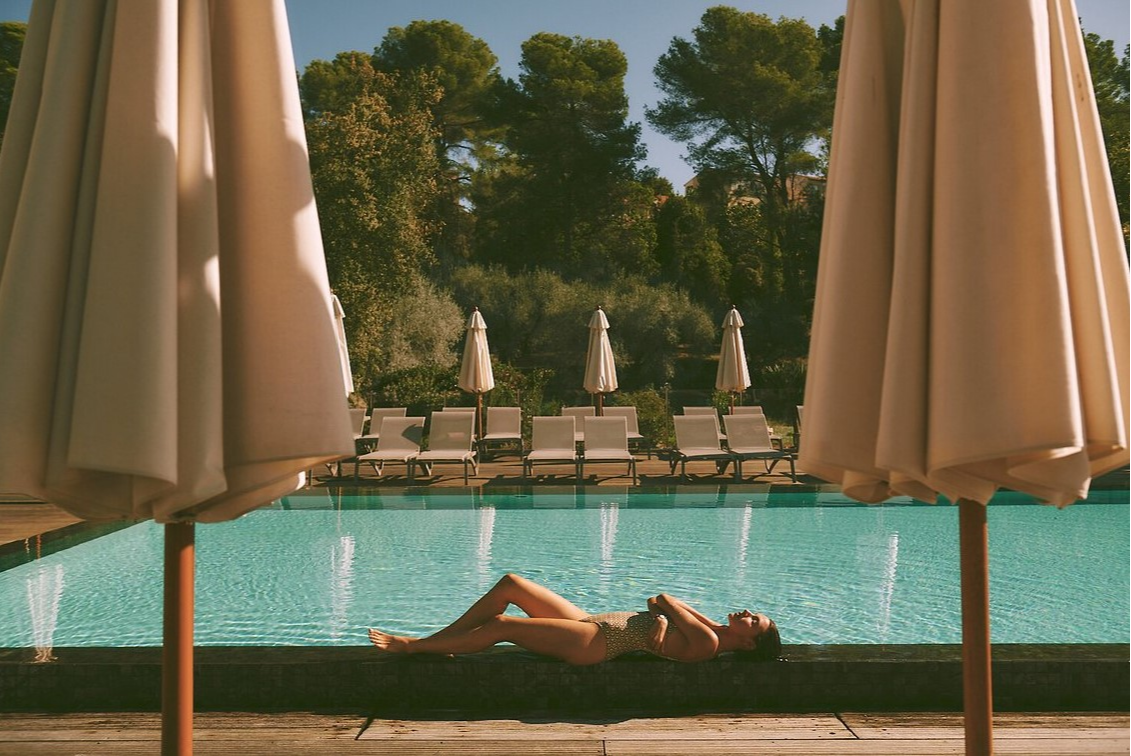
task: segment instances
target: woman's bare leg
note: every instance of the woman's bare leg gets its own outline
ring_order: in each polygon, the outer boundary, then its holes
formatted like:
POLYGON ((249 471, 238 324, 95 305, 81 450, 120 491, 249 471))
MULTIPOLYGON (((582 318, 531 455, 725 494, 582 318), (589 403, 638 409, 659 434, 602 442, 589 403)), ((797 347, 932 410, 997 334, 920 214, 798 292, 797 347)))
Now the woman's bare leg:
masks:
POLYGON ((504 612, 511 603, 523 610, 529 617, 539 618, 579 620, 589 615, 549 589, 523 577, 508 572, 491 589, 479 599, 457 620, 429 637, 442 638, 453 632, 465 632, 482 625, 504 612))
POLYGON ((510 642, 533 652, 548 655, 573 664, 592 664, 603 660, 605 651, 604 637, 597 624, 568 619, 519 617, 496 615, 485 623, 465 630, 450 627, 428 638, 415 639, 390 635, 377 630, 370 630, 370 638, 377 647, 396 653, 466 654, 484 650, 502 642, 510 642))

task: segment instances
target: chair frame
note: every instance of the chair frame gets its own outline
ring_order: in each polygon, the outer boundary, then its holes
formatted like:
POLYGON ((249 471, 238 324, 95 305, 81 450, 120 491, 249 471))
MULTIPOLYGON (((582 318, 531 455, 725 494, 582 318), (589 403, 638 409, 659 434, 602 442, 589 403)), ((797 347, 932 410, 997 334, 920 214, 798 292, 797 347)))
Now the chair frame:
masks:
POLYGON ((728 415, 723 418, 727 428, 729 451, 736 456, 735 480, 741 480, 743 476, 742 470, 744 460, 763 460, 767 474, 771 474, 775 466, 782 461, 787 461, 790 467, 790 476, 793 482, 797 482, 795 462, 793 455, 775 447, 764 416, 753 414, 745 415, 728 415))
POLYGON ((714 425, 715 431, 712 435, 708 430, 707 413, 672 416, 676 434, 676 447, 673 451, 673 456, 669 459, 670 471, 674 476, 676 464, 680 466, 680 478, 687 480, 686 463, 694 461, 715 461, 717 474, 722 474, 730 462, 738 463, 734 454, 722 447, 719 438, 717 413, 711 421, 714 425), (708 441, 708 436, 713 436, 713 446, 708 441), (685 446, 681 441, 681 437, 689 443, 685 446))
POLYGON ((478 474, 478 461, 475 448, 475 436, 474 432, 475 412, 455 411, 438 411, 432 413, 429 431, 428 448, 424 449, 410 461, 411 477, 414 477, 416 465, 420 465, 428 476, 432 475, 432 470, 435 465, 441 463, 460 463, 463 467, 463 476, 465 485, 469 483, 469 465, 476 475, 478 474), (448 436, 456 437, 458 432, 459 443, 451 443, 448 436), (443 444, 437 448, 436 443, 438 438, 443 444))
POLYGON ((526 481, 533 473, 533 465, 538 464, 556 464, 569 463, 573 465, 575 478, 580 482, 579 456, 576 449, 575 436, 576 418, 570 415, 563 416, 535 416, 532 421, 532 441, 531 448, 523 457, 522 477, 526 481), (540 445, 549 436, 554 445, 540 445), (558 444, 565 443, 568 437, 568 446, 558 446, 558 444))
POLYGON ((627 473, 635 486, 638 480, 635 458, 628 449, 627 426, 627 419, 622 416, 617 417, 607 416, 589 416, 584 418, 584 447, 578 463, 578 474, 579 482, 584 476, 584 469, 586 464, 617 462, 627 463, 628 467, 627 473), (606 442, 606 440, 616 434, 616 446, 612 444, 597 446, 606 442), (619 427, 620 433, 615 432, 619 427))
POLYGON ((377 442, 377 447, 374 451, 359 455, 354 460, 354 479, 359 478, 359 465, 363 462, 371 464, 378 476, 383 476, 384 465, 388 463, 400 463, 406 465, 406 476, 411 483, 414 479, 414 468, 412 462, 419 453, 423 436, 425 421, 425 417, 392 416, 382 418, 381 437, 377 442), (383 443, 387 446, 381 448, 383 443))
POLYGON ((519 456, 522 457, 525 452, 525 444, 522 433, 522 412, 520 407, 487 407, 486 412, 486 431, 479 441, 479 448, 480 456, 485 460, 489 445, 496 444, 503 445, 517 443, 519 456), (507 426, 506 430, 497 430, 499 425, 507 426), (498 418, 494 423, 492 418, 498 418))

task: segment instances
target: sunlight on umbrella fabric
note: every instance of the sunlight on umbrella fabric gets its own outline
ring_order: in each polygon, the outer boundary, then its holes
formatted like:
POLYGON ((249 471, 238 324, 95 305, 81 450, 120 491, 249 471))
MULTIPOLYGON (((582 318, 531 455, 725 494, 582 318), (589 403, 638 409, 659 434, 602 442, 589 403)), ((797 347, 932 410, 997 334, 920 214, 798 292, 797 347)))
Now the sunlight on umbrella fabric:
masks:
POLYGON ((986 503, 1000 485, 1064 506, 1086 495, 1091 477, 1128 463, 1128 267, 1074 3, 1064 0, 987 3, 921 1, 905 3, 852 2, 847 19, 835 119, 805 405, 806 427, 800 465, 863 501, 878 501, 898 492, 933 501, 937 493, 986 503))
POLYGON ((0 417, 0 489, 41 496, 86 519, 130 518, 228 520, 299 486, 303 470, 352 452, 353 447, 289 38, 283 3, 166 2, 146 2, 121 13, 109 2, 38 3, 33 7, 0 161, 0 417))
POLYGON ((476 307, 468 320, 465 345, 458 382, 459 388, 470 393, 481 394, 493 389, 495 385, 488 344, 486 322, 476 307))
POLYGON ((618 386, 615 363, 608 335, 609 321, 601 308, 596 309, 589 322, 589 338, 586 359, 586 366, 583 384, 584 389, 590 393, 601 394, 617 390, 618 386))
POLYGON ((344 384, 345 393, 347 397, 355 391, 344 323, 345 317, 344 310, 338 297, 332 293, 331 297, 333 310, 335 333, 344 384))
POLYGON ((741 329, 744 324, 738 310, 732 307, 722 322, 722 343, 715 385, 717 390, 731 392, 743 392, 751 385, 741 329))

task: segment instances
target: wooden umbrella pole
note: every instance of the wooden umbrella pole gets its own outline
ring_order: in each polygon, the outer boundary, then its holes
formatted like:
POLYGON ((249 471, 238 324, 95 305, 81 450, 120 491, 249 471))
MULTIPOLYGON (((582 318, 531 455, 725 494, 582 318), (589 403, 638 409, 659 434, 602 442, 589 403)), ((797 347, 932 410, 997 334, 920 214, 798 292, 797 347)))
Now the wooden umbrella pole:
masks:
POLYGON ((989 613, 988 536, 986 506, 975 501, 959 499, 963 662, 965 741, 965 753, 969 756, 990 756, 993 752, 992 723, 992 675, 989 613))
POLYGON ((483 427, 484 423, 483 412, 483 396, 481 392, 476 393, 477 405, 477 412, 476 410, 478 433, 478 439, 482 441, 483 435, 483 427))
POLYGON ((165 524, 164 640, 163 651, 162 719, 162 756, 191 756, 193 749, 193 652, 194 588, 194 522, 165 524))
POLYGON ((603 416, 603 393, 598 392, 596 395, 597 404, 596 402, 596 416, 603 416))

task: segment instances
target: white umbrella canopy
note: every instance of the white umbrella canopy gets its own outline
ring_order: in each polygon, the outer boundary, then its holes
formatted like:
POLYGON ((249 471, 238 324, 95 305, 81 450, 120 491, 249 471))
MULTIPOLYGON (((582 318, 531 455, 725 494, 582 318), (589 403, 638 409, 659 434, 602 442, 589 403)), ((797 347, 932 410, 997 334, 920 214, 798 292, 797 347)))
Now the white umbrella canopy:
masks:
POLYGON ((32 8, 0 160, 0 401, 0 489, 38 495, 85 519, 153 518, 166 526, 166 748, 191 753, 192 523, 229 520, 300 486, 307 468, 354 453, 335 338, 333 318, 283 1, 215 4, 205 0, 154 0, 122 7, 111 0, 37 1, 32 8))
POLYGON ((987 600, 984 505, 1000 485, 1064 506, 1087 494, 1090 477, 1128 463, 1128 268, 1076 13, 1072 0, 984 3, 971 0, 911 0, 900 3, 850 2, 843 44, 805 402, 806 430, 799 463, 861 501, 879 501, 897 492, 932 501, 940 493, 960 503, 968 743, 979 753, 990 748, 988 615, 977 605, 987 600))
POLYGON ((730 393, 733 411, 733 395, 744 391, 751 385, 741 330, 744 324, 740 314, 733 305, 722 322, 722 343, 715 385, 716 389, 730 393))
POLYGON ((477 307, 474 307, 468 322, 465 345, 458 382, 459 389, 476 395, 479 436, 483 435, 483 422, 482 395, 494 388, 495 384, 487 338, 487 326, 477 307))
POLYGON ((608 335, 609 322, 602 308, 598 307, 594 312, 588 324, 589 332, 583 387, 589 393, 597 394, 598 404, 598 414, 601 414, 604 393, 615 391, 618 387, 615 362, 608 335))
POLYGON ((342 372, 345 393, 347 397, 354 392, 355 388, 353 380, 347 340, 344 324, 345 314, 338 296, 331 294, 335 333, 340 365, 342 372))

